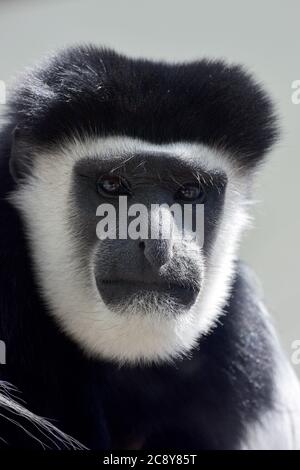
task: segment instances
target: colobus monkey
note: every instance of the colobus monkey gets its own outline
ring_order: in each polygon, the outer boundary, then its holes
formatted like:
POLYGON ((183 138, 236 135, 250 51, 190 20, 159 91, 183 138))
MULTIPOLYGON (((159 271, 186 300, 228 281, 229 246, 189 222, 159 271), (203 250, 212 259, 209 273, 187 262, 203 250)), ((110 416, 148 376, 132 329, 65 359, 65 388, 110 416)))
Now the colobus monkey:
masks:
POLYGON ((17 388, 27 410, 2 394, 0 430, 1 446, 34 448, 39 440, 50 448, 82 445, 90 449, 288 449, 300 447, 300 390, 292 369, 281 350, 252 272, 238 260, 236 253, 242 231, 246 227, 254 177, 267 152, 277 139, 278 127, 272 103, 259 84, 240 66, 207 60, 175 64, 128 58, 113 51, 92 46, 70 48, 50 57, 22 77, 9 98, 5 123, 2 127, 0 157, 0 339, 6 343, 7 364, 0 367, 1 379, 17 388), (171 204, 189 205, 194 213, 198 205, 204 205, 204 236, 202 244, 194 237, 130 237, 102 238, 97 237, 97 207, 109 203, 119 215, 119 196, 125 196, 129 209, 134 204, 162 207, 161 211, 151 209, 151 226, 161 229, 167 222, 176 230, 171 204), (35 423, 43 430, 37 438, 35 423))

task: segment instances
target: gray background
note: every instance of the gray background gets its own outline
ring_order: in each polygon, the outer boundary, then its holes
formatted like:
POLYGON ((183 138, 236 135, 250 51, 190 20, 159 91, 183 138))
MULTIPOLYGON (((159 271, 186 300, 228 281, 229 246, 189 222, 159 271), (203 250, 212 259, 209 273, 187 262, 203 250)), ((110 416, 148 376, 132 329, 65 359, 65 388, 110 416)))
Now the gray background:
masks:
MULTIPOLYGON (((282 140, 273 153, 259 180, 256 194, 258 203, 253 210, 255 217, 254 228, 244 237, 241 249, 242 257, 255 269, 262 281, 266 302, 275 319, 279 333, 290 357, 292 340, 300 339, 299 296, 299 243, 300 228, 298 204, 299 197, 300 145, 300 105, 291 104, 291 82, 300 78, 300 0, 254 0, 250 1, 232 0, 184 0, 98 0, 70 1, 9 0, 0 2, 0 42, 1 48, 0 79, 7 81, 25 66, 30 65, 50 50, 74 43, 93 42, 113 47, 130 55, 164 59, 193 59, 205 56, 222 58, 246 64, 268 88, 278 105, 284 133, 282 140)), ((296 368, 300 374, 300 364, 296 368)))

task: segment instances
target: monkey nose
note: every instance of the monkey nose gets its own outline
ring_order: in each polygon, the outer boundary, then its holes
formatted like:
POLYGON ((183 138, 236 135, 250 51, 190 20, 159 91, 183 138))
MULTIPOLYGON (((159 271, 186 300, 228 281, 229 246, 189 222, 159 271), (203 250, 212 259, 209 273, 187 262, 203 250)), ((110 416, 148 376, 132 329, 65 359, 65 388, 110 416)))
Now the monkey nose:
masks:
POLYGON ((146 239, 148 240, 143 240, 139 242, 140 249, 142 249, 145 257, 150 264, 153 268, 158 269, 169 262, 172 258, 173 254, 173 249, 171 240, 165 239, 146 239))

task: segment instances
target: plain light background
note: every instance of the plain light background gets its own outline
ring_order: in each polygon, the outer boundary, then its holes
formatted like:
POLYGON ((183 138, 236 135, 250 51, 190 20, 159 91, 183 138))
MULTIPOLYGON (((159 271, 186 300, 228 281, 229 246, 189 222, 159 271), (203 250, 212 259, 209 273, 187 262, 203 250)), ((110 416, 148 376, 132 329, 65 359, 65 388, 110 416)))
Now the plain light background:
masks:
MULTIPOLYGON (((259 178, 256 196, 258 203, 254 209, 255 227, 243 237, 241 255, 256 271, 262 282, 266 303, 275 320, 279 334, 290 358, 292 352, 291 343, 300 337, 299 287, 300 269, 299 243, 300 233, 299 209, 300 153, 300 105, 292 104, 291 98, 292 92, 291 85, 294 80, 300 80, 300 0, 225 0, 149 0, 43 0, 0 0, 0 79, 8 82, 13 76, 51 50, 75 43, 90 42, 113 47, 128 55, 171 60, 183 60, 200 58, 204 56, 220 58, 245 64, 261 81, 272 95, 277 105, 283 128, 282 140, 270 156, 270 160, 259 178)), ((295 368, 300 376, 300 364, 295 368)))

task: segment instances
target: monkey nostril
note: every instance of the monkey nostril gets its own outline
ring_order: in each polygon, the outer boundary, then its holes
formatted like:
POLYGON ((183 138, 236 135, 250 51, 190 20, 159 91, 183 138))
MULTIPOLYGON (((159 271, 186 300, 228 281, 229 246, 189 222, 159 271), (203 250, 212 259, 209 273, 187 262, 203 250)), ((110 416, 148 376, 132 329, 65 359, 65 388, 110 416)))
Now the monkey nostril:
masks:
POLYGON ((144 244, 144 254, 146 258, 153 268, 157 269, 168 263, 171 259, 173 255, 172 245, 169 240, 160 239, 158 240, 147 240, 144 244))
POLYGON ((140 241, 139 244, 139 248, 142 248, 140 249, 145 250, 145 242, 144 241, 140 241))

